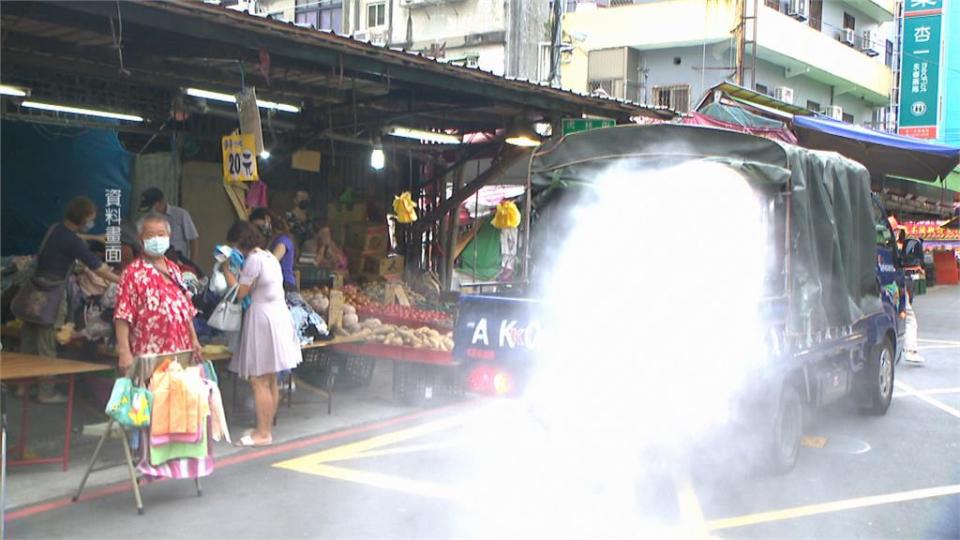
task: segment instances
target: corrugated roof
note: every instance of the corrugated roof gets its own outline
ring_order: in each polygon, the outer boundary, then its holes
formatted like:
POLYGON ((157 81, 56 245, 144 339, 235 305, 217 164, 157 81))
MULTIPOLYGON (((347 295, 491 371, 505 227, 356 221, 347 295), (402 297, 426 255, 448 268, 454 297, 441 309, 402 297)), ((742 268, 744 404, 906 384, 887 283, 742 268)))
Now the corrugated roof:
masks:
POLYGON ((607 96, 591 95, 560 88, 549 84, 502 76, 477 68, 446 63, 421 53, 395 47, 383 46, 326 31, 304 28, 294 23, 248 14, 217 5, 190 2, 185 0, 169 0, 165 2, 152 3, 151 7, 175 13, 182 13, 185 8, 194 11, 196 16, 213 21, 219 18, 226 18, 230 24, 238 25, 251 24, 262 25, 264 31, 276 30, 294 38, 305 37, 311 40, 313 45, 328 45, 380 55, 384 61, 415 65, 430 70, 436 70, 468 80, 490 84, 526 92, 540 92, 546 89, 550 96, 560 100, 591 100, 597 104, 602 103, 613 104, 623 108, 623 112, 631 112, 640 115, 666 119, 679 115, 667 107, 646 105, 607 96))

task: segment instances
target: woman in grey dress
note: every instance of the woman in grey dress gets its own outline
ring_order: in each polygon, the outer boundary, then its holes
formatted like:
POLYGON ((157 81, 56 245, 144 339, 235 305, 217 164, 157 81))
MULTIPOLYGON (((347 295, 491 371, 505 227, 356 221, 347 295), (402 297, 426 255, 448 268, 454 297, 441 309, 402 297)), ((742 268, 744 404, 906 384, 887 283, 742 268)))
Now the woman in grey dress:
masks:
POLYGON ((239 282, 237 298, 242 299, 249 295, 252 301, 244 314, 239 347, 235 351, 229 369, 250 382, 254 397, 257 427, 239 440, 240 446, 264 446, 272 443, 271 427, 279 403, 278 372, 293 369, 303 360, 291 314, 285 302, 282 271, 279 263, 272 253, 263 249, 265 238, 247 221, 238 221, 229 229, 227 241, 246 257, 238 277, 225 268, 224 273, 230 287, 239 282))

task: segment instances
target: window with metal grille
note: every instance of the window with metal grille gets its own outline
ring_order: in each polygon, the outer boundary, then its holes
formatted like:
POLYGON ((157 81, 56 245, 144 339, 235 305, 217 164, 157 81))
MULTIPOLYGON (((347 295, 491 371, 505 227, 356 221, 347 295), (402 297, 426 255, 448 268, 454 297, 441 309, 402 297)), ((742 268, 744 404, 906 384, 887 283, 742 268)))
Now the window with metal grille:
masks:
POLYGON ((821 105, 817 102, 811 100, 807 100, 806 104, 806 108, 809 110, 816 112, 821 112, 821 105))
POLYGON ((854 122, 854 117, 852 114, 846 113, 842 113, 842 118, 843 122, 853 124, 854 122))
POLYGON ((342 26, 343 0, 296 0, 295 7, 295 22, 301 24, 308 24, 319 30, 329 30, 338 33, 342 33, 342 26))
POLYGON ((767 86, 763 84, 757 83, 755 86, 755 91, 762 94, 767 95, 769 94, 769 90, 767 86))
POLYGON ((856 30, 856 21, 854 16, 848 13, 844 12, 843 15, 843 29, 849 29, 856 30))
POLYGON ((823 4, 823 0, 811 0, 809 4, 809 14, 808 23, 810 27, 820 31, 822 28, 823 4))
POLYGON ((654 86, 652 90, 653 92, 653 103, 657 105, 668 107, 679 112, 688 112, 690 108, 690 85, 674 85, 672 86, 654 86))

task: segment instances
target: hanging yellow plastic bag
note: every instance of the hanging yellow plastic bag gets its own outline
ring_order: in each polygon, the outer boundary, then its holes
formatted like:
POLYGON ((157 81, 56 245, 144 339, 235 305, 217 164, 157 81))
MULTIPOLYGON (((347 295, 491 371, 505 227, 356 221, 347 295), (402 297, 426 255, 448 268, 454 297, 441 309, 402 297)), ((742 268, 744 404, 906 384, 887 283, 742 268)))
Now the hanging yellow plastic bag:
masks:
POLYGON ((399 222, 402 223, 411 223, 417 221, 416 204, 412 201, 410 192, 404 192, 399 196, 395 196, 393 204, 393 208, 399 222))
POLYGON ((496 229, 513 229, 519 226, 521 219, 521 215, 515 203, 511 201, 504 201, 498 204, 492 224, 496 229))

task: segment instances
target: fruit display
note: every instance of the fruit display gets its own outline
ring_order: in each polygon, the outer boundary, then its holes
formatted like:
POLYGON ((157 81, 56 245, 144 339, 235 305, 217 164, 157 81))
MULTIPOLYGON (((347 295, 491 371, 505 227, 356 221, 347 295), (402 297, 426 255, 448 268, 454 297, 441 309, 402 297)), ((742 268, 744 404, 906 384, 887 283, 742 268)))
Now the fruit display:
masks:
MULTIPOLYGON (((354 285, 346 285, 343 287, 344 299, 345 303, 359 308, 372 303, 376 303, 375 299, 364 293, 361 289, 354 285)), ((379 298, 382 298, 382 294, 379 298)))
POLYGON ((329 292, 326 288, 314 288, 301 291, 301 295, 308 304, 319 314, 325 315, 329 307, 329 300, 328 296, 329 292))
POLYGON ((357 312, 363 318, 375 317, 389 322, 417 324, 429 324, 452 327, 453 322, 451 316, 443 312, 432 310, 427 310, 408 306, 376 304, 369 304, 358 308, 357 312))
POLYGON ((390 346, 407 347, 422 349, 429 349, 447 352, 452 351, 454 346, 452 332, 442 333, 435 329, 425 326, 415 329, 405 326, 384 323, 378 319, 372 318, 359 323, 358 329, 352 332, 345 328, 338 331, 343 335, 365 339, 366 341, 390 346))

